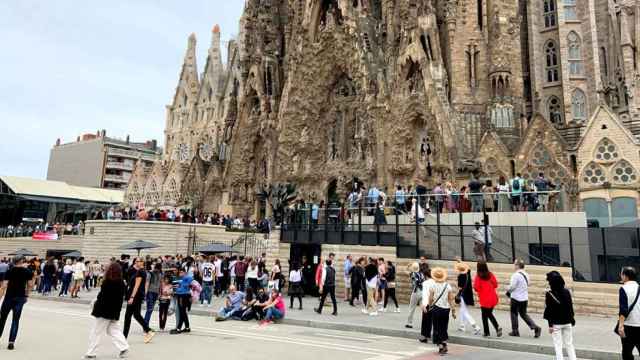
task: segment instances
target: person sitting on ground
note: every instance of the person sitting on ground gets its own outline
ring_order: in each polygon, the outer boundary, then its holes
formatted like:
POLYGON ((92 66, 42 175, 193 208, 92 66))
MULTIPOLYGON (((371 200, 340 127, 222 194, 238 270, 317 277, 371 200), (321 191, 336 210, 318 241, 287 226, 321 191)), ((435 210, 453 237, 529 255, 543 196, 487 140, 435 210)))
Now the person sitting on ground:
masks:
POLYGON ((261 325, 266 325, 271 323, 275 320, 279 320, 284 318, 285 314, 285 303, 278 289, 273 288, 271 294, 269 301, 265 305, 263 309, 266 313, 265 318, 261 325))
POLYGON ((241 314, 240 318, 242 321, 246 321, 254 319, 257 319, 256 311, 254 310, 254 306, 257 302, 257 298, 254 294, 253 289, 249 287, 246 291, 245 296, 243 300, 241 309, 240 310, 241 314))
POLYGON ((240 311, 245 295, 243 292, 237 291, 235 285, 231 285, 229 288, 229 293, 226 297, 224 306, 220 310, 216 318, 216 321, 223 321, 228 319, 232 317, 240 311))

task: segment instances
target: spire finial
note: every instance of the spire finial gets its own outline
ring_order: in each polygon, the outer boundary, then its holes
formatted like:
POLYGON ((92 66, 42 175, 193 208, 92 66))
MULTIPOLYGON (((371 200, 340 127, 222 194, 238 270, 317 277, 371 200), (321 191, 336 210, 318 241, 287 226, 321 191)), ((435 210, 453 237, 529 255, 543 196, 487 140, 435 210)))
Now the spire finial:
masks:
POLYGON ((219 24, 215 24, 213 27, 212 32, 215 33, 220 33, 220 28, 219 24))

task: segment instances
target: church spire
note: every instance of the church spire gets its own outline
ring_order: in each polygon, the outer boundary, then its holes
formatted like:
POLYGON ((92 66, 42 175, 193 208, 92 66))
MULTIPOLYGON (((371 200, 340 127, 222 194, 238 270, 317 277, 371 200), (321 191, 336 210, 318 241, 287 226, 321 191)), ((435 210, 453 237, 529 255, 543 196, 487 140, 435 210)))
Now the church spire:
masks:
POLYGON ((174 98, 173 105, 176 106, 181 105, 186 106, 195 102, 197 98, 197 94, 199 90, 199 80, 196 59, 196 35, 192 32, 188 39, 188 44, 183 63, 179 81, 174 98))

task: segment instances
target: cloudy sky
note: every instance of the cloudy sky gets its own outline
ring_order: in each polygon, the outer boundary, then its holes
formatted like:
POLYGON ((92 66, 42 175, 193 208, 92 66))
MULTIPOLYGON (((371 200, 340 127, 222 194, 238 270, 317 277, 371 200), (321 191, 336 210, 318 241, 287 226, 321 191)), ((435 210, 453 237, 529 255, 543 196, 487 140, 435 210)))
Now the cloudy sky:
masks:
POLYGON ((204 65, 213 25, 219 22, 224 43, 238 34, 238 22, 245 0, 119 0, 97 1, 59 0, 1 0, 0 5, 0 126, 0 174, 45 178, 50 150, 58 137, 64 142, 74 141, 81 133, 94 133, 99 129, 106 129, 108 135, 123 138, 130 133, 134 142, 154 138, 161 142, 164 123, 164 108, 173 96, 189 34, 196 32, 199 72, 204 65))

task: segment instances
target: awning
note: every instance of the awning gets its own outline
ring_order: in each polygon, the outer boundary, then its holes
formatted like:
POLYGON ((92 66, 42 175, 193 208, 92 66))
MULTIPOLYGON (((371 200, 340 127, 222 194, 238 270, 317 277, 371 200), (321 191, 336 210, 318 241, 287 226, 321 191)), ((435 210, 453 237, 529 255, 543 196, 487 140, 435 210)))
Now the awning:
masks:
POLYGON ((27 178, 8 176, 0 176, 0 180, 18 196, 23 199, 49 202, 73 204, 87 203, 112 204, 119 204, 124 202, 124 192, 120 190, 84 187, 70 185, 64 182, 27 178))

